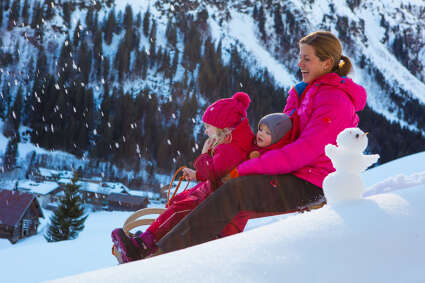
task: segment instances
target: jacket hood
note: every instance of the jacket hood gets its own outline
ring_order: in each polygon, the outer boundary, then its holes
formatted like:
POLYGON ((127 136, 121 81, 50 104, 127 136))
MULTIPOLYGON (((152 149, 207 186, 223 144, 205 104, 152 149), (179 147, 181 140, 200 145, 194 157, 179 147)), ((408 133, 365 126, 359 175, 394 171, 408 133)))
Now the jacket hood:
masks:
POLYGON ((243 121, 236 126, 232 132, 232 138, 231 143, 240 148, 245 152, 249 152, 251 148, 253 142, 254 136, 254 134, 248 122, 248 119, 244 119, 243 121))
POLYGON ((329 73, 320 77, 311 83, 316 84, 320 84, 329 85, 337 88, 343 91, 348 95, 352 102, 354 106, 356 112, 364 109, 366 102, 367 97, 366 90, 361 86, 352 81, 352 79, 347 77, 341 77, 335 73, 329 73))

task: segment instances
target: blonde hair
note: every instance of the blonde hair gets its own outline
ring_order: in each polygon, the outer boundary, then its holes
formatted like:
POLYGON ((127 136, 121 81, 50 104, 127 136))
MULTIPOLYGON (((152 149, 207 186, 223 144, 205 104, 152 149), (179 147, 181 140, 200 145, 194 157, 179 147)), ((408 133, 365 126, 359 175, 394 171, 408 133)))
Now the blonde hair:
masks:
POLYGON ((232 133, 233 129, 231 128, 224 128, 222 129, 215 127, 216 131, 215 137, 214 135, 215 140, 214 144, 212 146, 211 150, 212 154, 214 154, 215 148, 219 145, 225 143, 230 143, 232 139, 232 133))
POLYGON ((316 31, 302 38, 299 42, 299 44, 306 44, 314 48, 316 57, 317 56, 322 62, 329 58, 333 61, 333 65, 330 72, 334 72, 341 76, 347 76, 351 72, 352 68, 352 64, 350 60, 347 56, 342 55, 342 45, 339 39, 335 35, 330 32, 326 31, 316 31))

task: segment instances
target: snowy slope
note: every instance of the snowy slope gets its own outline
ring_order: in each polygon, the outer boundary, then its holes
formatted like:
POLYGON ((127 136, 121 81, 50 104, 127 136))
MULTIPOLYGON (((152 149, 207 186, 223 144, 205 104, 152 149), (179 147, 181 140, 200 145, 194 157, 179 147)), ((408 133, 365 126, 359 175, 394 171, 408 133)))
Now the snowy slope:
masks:
MULTIPOLYGON (((119 266, 111 254, 110 231, 121 224, 129 214, 122 212, 103 212, 90 214, 85 229, 76 240, 48 244, 42 237, 43 230, 38 235, 11 245, 7 240, 0 240, 0 266, 2 270, 2 282, 40 282, 57 279, 53 282, 254 282, 281 282, 286 280, 297 282, 423 282, 425 278, 423 271, 425 246, 425 227, 423 223, 425 192, 425 179, 420 183, 418 178, 417 185, 403 188, 399 184, 389 193, 382 194, 378 191, 373 195, 359 201, 326 207, 309 213, 270 217, 249 221, 246 233, 241 234, 147 260, 119 266), (26 272, 21 272, 22 266, 26 266, 26 272)), ((425 173, 425 151, 383 165, 366 171, 363 176, 368 189, 383 181, 401 174, 425 173)))

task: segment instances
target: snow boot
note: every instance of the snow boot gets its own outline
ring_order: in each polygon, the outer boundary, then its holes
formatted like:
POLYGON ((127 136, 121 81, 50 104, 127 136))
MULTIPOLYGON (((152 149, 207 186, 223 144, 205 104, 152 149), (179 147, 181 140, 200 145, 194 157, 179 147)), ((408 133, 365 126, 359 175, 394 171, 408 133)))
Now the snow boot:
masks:
POLYGON ((123 229, 119 228, 112 231, 111 235, 113 243, 112 253, 116 257, 120 264, 142 259, 154 252, 156 249, 153 236, 150 232, 140 233, 142 232, 137 232, 135 237, 127 236, 123 229))

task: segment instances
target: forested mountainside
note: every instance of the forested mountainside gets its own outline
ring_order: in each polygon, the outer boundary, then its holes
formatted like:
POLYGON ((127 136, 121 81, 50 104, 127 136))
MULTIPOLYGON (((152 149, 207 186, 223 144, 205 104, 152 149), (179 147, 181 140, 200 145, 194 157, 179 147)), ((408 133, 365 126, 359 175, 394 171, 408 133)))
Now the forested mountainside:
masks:
MULTIPOLYGON (((181 164, 190 165, 203 143, 200 116, 207 104, 219 98, 228 97, 238 90, 248 92, 253 100, 248 115, 253 128, 263 114, 282 110, 289 88, 300 79, 297 64, 299 38, 316 29, 332 30, 342 39, 345 54, 355 62, 354 79, 365 86, 368 92, 368 106, 360 114, 360 128, 371 133, 368 151, 381 154, 381 163, 412 153, 425 150, 425 67, 425 1, 394 1, 388 3, 360 0, 224 1, 217 0, 167 1, 127 1, 119 0, 97 1, 55 0, 35 1, 1 0, 0 5, 0 118, 3 122, 2 134, 8 139, 7 148, 0 150, 3 171, 17 170, 18 146, 27 136, 32 144, 45 149, 65 151, 85 160, 85 172, 94 173, 112 165, 132 173, 133 185, 137 186, 148 181, 136 172, 169 173, 181 164)), ((32 153, 27 166, 46 165, 46 156, 32 153)))

